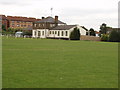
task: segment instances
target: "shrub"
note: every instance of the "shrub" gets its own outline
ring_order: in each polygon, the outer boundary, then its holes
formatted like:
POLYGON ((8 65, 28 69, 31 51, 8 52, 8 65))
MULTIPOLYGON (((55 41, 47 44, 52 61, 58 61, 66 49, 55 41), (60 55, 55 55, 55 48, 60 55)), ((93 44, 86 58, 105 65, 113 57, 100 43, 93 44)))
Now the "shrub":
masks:
POLYGON ((118 32, 114 30, 110 33, 109 40, 111 42, 120 42, 120 32, 118 32))
POLYGON ((80 32, 78 28, 77 27, 75 28, 74 29, 71 33, 70 36, 70 40, 80 40, 80 32))
POLYGON ((23 31, 23 35, 27 35, 32 36, 32 31, 23 31))
POLYGON ((108 41, 109 40, 109 36, 107 34, 103 34, 101 37, 101 41, 108 41))

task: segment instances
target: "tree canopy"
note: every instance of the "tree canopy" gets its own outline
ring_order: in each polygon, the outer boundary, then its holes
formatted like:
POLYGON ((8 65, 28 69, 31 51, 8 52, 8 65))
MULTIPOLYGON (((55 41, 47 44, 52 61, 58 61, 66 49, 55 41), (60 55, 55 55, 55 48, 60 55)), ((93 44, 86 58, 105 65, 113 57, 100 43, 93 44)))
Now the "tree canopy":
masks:
POLYGON ((106 25, 108 24, 103 23, 100 27, 100 33, 103 34, 107 34, 107 32, 110 28, 111 29, 113 28, 109 26, 106 25))
POLYGON ((120 42, 120 32, 118 32, 114 30, 110 33, 109 37, 109 41, 112 42, 120 42))
POLYGON ((89 33, 90 31, 90 36, 96 36, 96 34, 93 28, 90 28, 89 33))
POLYGON ((2 25, 2 30, 5 31, 6 31, 6 26, 4 25, 2 25))
POLYGON ((80 31, 77 27, 75 28, 74 29, 71 33, 70 36, 70 40, 80 40, 80 31))

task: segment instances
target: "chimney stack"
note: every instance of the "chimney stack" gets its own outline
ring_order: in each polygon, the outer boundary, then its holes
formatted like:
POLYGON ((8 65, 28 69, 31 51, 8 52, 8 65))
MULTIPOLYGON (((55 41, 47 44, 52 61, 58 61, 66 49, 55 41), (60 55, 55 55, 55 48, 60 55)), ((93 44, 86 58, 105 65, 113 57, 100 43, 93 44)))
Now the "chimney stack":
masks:
POLYGON ((58 16, 55 16, 55 22, 58 22, 58 16))
POLYGON ((55 26, 58 26, 58 16, 55 16, 55 26))
POLYGON ((45 17, 42 17, 43 20, 45 17))

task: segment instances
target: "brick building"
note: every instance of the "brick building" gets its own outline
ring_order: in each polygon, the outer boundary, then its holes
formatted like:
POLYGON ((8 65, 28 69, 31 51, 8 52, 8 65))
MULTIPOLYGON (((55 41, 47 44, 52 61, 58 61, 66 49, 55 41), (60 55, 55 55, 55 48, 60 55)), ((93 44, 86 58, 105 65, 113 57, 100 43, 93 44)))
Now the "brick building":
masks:
POLYGON ((7 19, 5 15, 0 15, 0 19, 1 23, 0 21, 1 29, 3 25, 6 30, 7 28, 7 19))
POLYGON ((16 29, 20 30, 18 29, 23 30, 32 30, 33 24, 34 22, 39 21, 40 21, 40 19, 32 18, 24 17, 14 16, 10 16, 0 15, 2 18, 2 25, 4 25, 7 31, 8 28, 12 28, 16 29))

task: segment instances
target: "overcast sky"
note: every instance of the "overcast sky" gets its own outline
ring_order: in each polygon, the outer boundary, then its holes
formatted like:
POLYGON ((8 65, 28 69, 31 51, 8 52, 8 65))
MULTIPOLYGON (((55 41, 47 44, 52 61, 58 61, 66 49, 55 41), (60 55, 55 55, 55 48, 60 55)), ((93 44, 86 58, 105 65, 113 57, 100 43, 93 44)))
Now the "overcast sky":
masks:
POLYGON ((0 0, 0 14, 10 15, 15 16, 22 16, 31 17, 40 18, 43 16, 48 17, 46 16, 51 16, 51 12, 50 8, 53 8, 52 14, 53 18, 55 15, 58 15, 60 20, 68 24, 79 24, 80 26, 84 26, 89 29, 92 28, 96 30, 99 30, 99 28, 102 23, 106 23, 109 26, 114 27, 118 27, 118 1, 120 0, 0 0))

